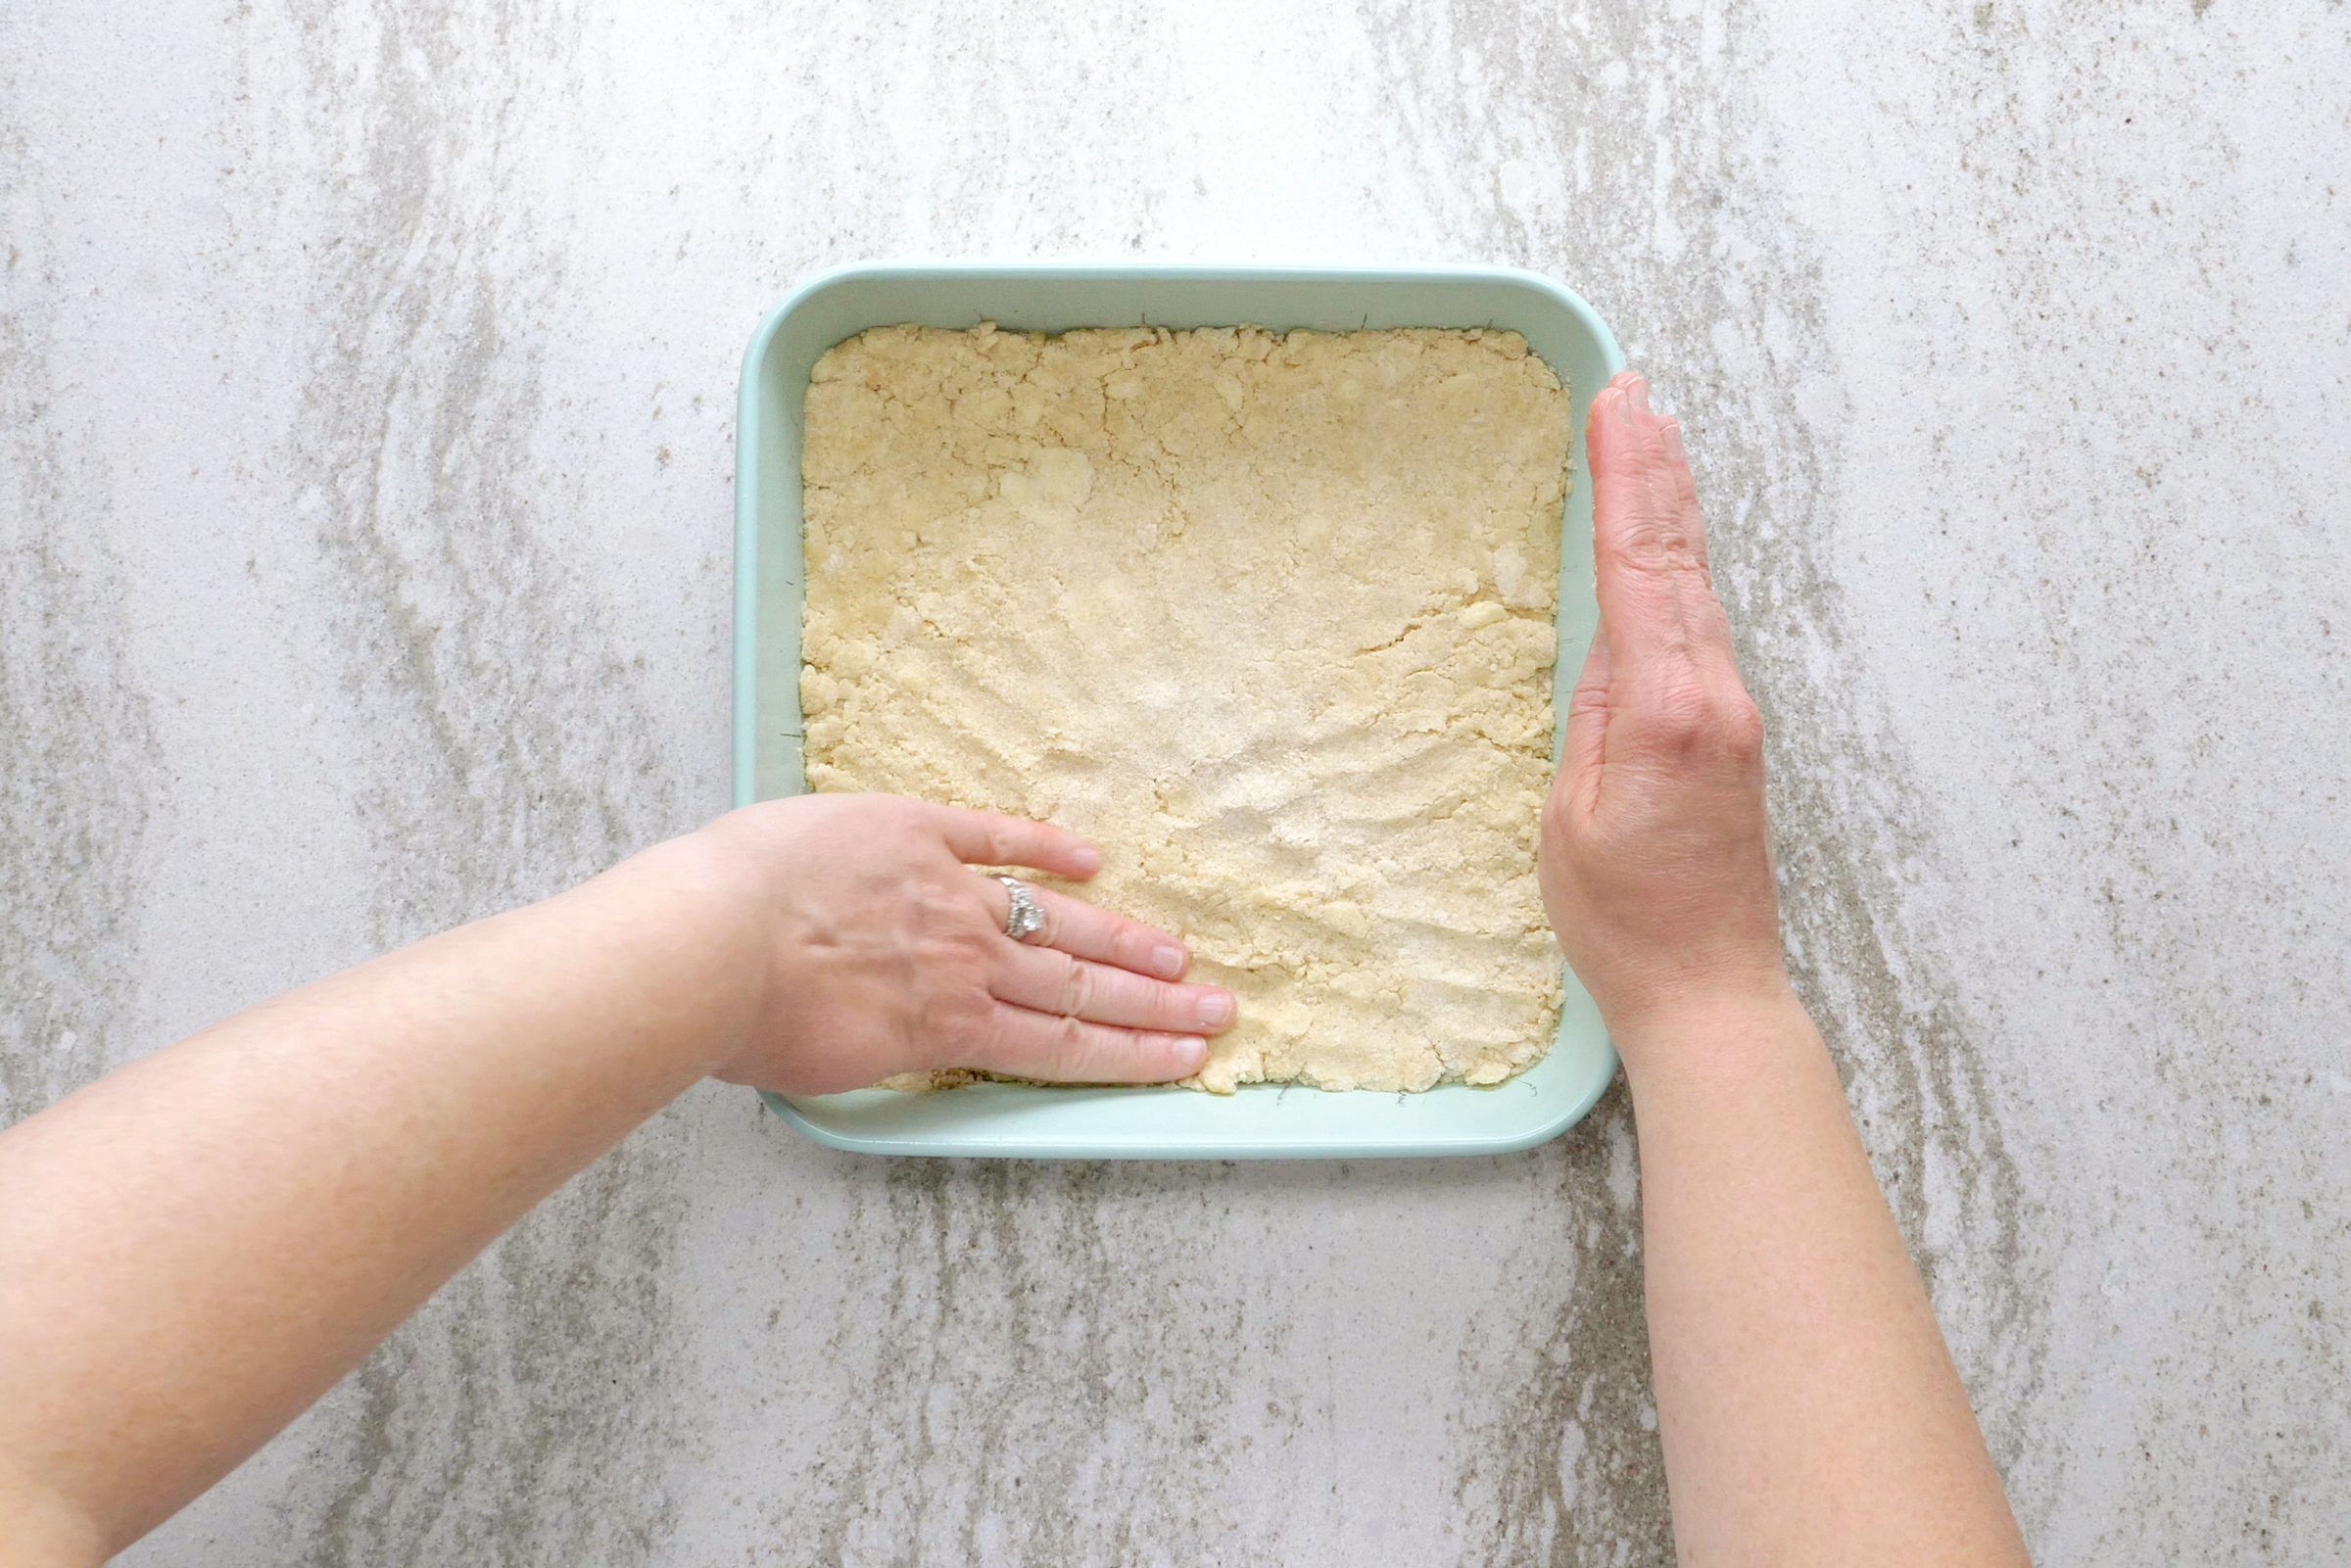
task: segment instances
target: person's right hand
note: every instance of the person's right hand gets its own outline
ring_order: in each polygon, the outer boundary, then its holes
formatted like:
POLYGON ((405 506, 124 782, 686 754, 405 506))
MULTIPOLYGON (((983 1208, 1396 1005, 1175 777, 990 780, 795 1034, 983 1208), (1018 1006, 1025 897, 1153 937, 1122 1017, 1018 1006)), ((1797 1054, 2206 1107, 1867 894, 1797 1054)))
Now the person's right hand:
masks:
POLYGON ((1701 513, 1676 423, 1650 410, 1644 378, 1626 371, 1594 398, 1586 427, 1595 507, 1594 543, 1601 622, 1572 700, 1559 774, 1544 809, 1540 863, 1546 909, 1570 964, 1598 1004, 1630 1071, 1637 1073, 1646 1024, 1678 1010, 1787 994, 1765 811, 1760 719, 1736 668, 1726 616, 1712 590, 1701 513))
POLYGON ((1177 938, 1048 888, 1031 889, 1045 923, 1029 942, 1006 935, 1007 889, 973 866, 1028 867, 1080 880, 1100 870, 1101 853, 1075 834, 1043 824, 891 795, 827 794, 769 801, 730 813, 683 841, 709 850, 734 911, 729 927, 745 935, 745 971, 756 975, 742 1039, 716 1076, 795 1094, 858 1088, 898 1073, 961 1068, 1033 1079, 1095 1083, 1163 1081, 1189 1076, 1205 1059, 1205 1037, 1230 1026, 1236 1003, 1223 988, 1177 983, 1189 960, 1177 938))

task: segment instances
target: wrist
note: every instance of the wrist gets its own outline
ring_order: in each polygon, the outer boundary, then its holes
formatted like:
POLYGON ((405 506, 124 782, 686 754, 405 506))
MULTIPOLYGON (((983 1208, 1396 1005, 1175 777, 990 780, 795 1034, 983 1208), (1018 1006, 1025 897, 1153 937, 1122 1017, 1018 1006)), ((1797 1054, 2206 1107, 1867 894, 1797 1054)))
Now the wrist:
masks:
POLYGON ((1735 1088, 1757 1072, 1777 1069, 1793 1050, 1818 1050, 1819 1041, 1808 1015, 1783 973, 1740 984, 1690 991, 1637 1010, 1612 1009, 1605 1019, 1636 1097, 1648 1090, 1735 1088))
POLYGON ((665 1033, 682 1063, 703 1076, 719 1071, 741 1053, 763 1002, 769 965, 762 884, 742 856, 708 833, 696 832, 643 850, 580 890, 600 892, 615 918, 629 924, 661 974, 671 1023, 665 1033))

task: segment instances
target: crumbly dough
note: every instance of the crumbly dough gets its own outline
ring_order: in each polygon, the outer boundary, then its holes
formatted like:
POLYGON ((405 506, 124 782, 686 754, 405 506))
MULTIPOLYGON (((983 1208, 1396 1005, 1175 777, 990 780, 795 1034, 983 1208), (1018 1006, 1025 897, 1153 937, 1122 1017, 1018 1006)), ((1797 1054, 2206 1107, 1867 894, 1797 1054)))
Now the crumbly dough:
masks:
POLYGON ((806 398, 804 707, 811 786, 903 792, 1056 821, 1103 844, 1110 863, 1084 895, 1184 936, 1197 957, 1192 976, 1237 992, 1241 1022, 1215 1042, 1197 1086, 1222 1093, 1260 1080, 1391 1091, 1499 1082, 1541 1057, 1555 1032, 1561 971, 1538 896, 1534 844, 1551 757, 1559 528, 1571 427, 1561 383, 1516 334, 1495 331, 1085 330, 1048 336, 975 329, 877 328, 835 347, 815 366, 806 398))

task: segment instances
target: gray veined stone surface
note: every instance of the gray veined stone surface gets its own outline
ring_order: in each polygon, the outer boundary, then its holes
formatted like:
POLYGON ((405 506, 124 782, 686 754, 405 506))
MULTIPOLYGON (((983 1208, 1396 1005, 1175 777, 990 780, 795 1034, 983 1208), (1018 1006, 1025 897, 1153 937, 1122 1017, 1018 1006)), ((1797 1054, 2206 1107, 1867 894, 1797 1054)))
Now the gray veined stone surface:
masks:
MULTIPOLYGON (((1589 294, 1688 424, 1743 655, 1767 716, 1791 944, 2042 1562, 2307 1563, 2350 1556, 2350 903, 2351 16, 2337 0, 2080 4, 1691 3, 925 6, 243 3, 116 14, 37 4, 0 12, 0 1109, 10 1117, 234 1007, 424 930, 549 890, 723 805, 732 402, 737 355, 763 309, 814 267, 874 255, 1512 261, 1589 294)), ((1669 1549, 1640 1311, 1632 1131, 1622 1097, 1541 1153, 1484 1164, 1243 1167, 951 1166, 859 1163, 797 1142, 738 1091, 694 1093, 499 1246, 282 1440, 130 1555, 136 1564, 1653 1562, 1669 1549)))

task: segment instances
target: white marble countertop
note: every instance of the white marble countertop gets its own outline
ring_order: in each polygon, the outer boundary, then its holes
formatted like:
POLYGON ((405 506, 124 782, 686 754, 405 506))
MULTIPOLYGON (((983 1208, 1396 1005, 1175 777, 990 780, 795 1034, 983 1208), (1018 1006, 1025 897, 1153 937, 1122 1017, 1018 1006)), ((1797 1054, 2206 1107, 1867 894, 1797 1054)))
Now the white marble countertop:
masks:
MULTIPOLYGON (((874 255, 1506 261, 1551 271, 1594 299, 1689 426, 1742 651, 1768 719, 1791 942, 2043 1563, 2338 1561, 2351 1535, 2350 1258, 2351 515, 2351 31, 2340 4, 1634 3, 1196 7, 1133 0, 982 7, 167 4, 149 13, 10 7, 0 26, 0 1115, 21 1113, 225 1011, 406 937, 554 887, 724 804, 734 371, 761 312, 811 269, 874 255)), ((469 1270, 313 1414, 131 1557, 139 1564, 1655 1562, 1667 1541, 1640 1310, 1630 1119, 1621 1098, 1537 1155, 1458 1164, 1069 1167, 862 1163, 799 1142, 739 1091, 694 1093, 469 1270)))

